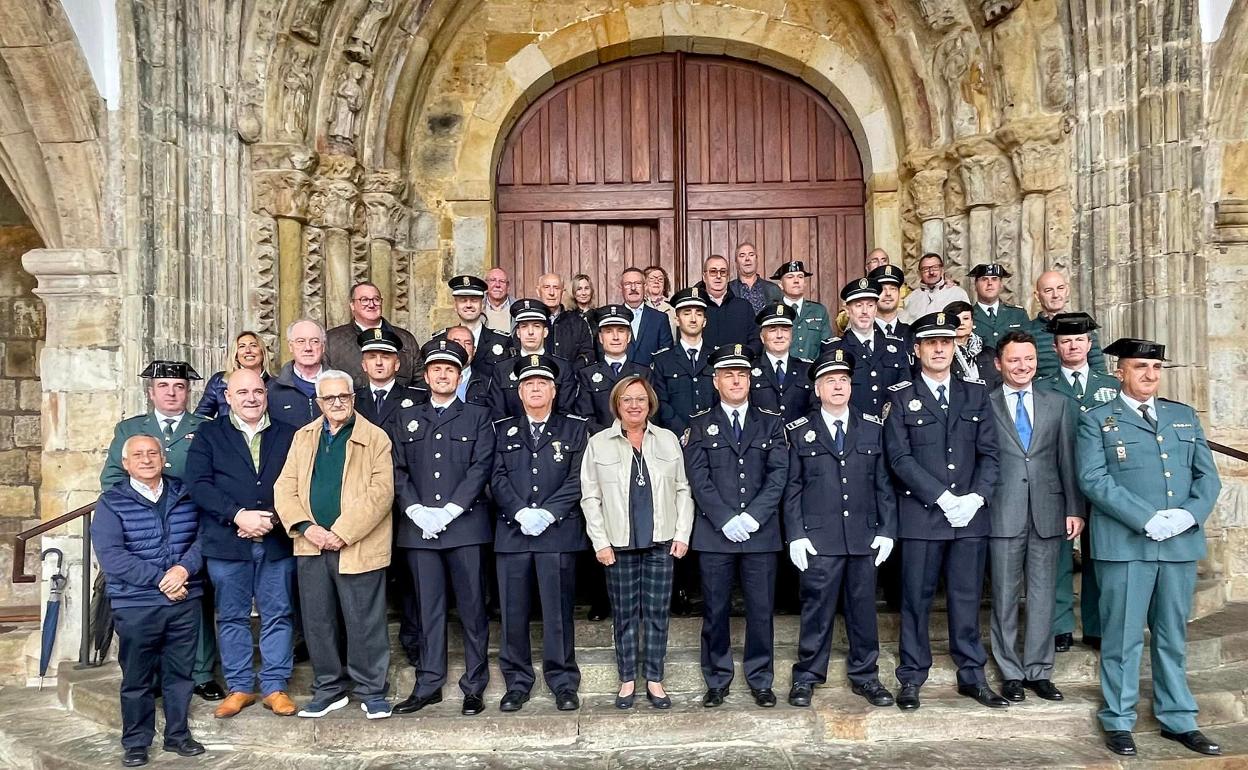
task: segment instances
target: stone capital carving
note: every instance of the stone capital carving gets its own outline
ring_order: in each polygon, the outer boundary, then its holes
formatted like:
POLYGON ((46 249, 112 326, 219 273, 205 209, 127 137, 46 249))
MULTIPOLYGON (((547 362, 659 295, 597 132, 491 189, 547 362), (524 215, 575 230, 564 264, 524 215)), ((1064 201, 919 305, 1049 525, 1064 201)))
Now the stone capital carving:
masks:
POLYGON ((310 181, 307 174, 299 170, 280 169, 276 170, 256 171, 253 175, 253 192, 256 210, 273 217, 282 217, 303 220, 307 218, 310 181))
POLYGON ((962 159, 960 166, 966 205, 970 207, 987 206, 1008 202, 1013 198, 1012 180, 1008 161, 1002 155, 975 155, 962 159))
POLYGON ((38 280, 34 293, 45 299, 60 296, 116 295, 119 288, 120 262, 117 253, 111 250, 83 249, 32 249, 22 256, 22 267, 38 280))
POLYGON ((341 154, 324 154, 319 156, 316 172, 318 177, 349 182, 353 185, 357 185, 362 177, 363 171, 357 159, 353 156, 341 154))
POLYGON ((318 163, 318 155, 308 147, 297 144, 277 143, 255 144, 251 149, 251 163, 253 171, 278 170, 295 170, 309 173, 318 163))
POLYGON ((1025 193, 1045 193, 1064 186, 1067 179, 1067 160, 1061 145, 1043 142, 1027 142, 1014 148, 1011 152, 1014 168, 1021 191, 1025 193))
POLYGON ((913 198, 916 216, 923 221, 940 218, 945 215, 945 197, 944 186, 949 173, 942 169, 928 169, 917 173, 911 181, 911 194, 913 198))
POLYGON ((308 208, 309 222, 313 225, 350 231, 355 224, 357 215, 356 208, 358 189, 353 182, 340 179, 317 177, 313 182, 308 208))

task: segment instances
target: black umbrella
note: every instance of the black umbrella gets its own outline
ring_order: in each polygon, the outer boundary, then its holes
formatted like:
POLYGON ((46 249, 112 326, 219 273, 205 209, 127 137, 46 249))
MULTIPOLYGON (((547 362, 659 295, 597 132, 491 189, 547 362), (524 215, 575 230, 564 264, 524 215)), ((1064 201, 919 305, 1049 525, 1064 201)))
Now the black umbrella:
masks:
POLYGON ((42 560, 46 561, 49 555, 56 555, 56 571, 51 577, 51 586, 43 622, 39 668, 40 690, 50 662, 58 624, 63 590, 67 579, 62 571, 63 561, 63 553, 60 549, 50 548, 42 552, 42 560))
POLYGON ((88 661, 88 665, 99 666, 104 663, 109 651, 114 631, 114 619, 110 603, 106 594, 105 577, 103 573, 99 572, 93 583, 90 618, 90 629, 93 655, 88 661))

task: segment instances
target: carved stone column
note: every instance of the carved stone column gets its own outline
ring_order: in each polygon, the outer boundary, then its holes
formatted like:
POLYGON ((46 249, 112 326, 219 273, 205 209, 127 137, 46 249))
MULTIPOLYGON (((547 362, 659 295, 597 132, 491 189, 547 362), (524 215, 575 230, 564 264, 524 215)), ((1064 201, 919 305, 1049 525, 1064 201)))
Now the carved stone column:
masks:
MULTIPOLYGON (((269 222, 269 243, 253 238, 253 243, 264 248, 259 258, 276 256, 276 266, 267 276, 275 279, 276 285, 266 289, 273 295, 272 332, 278 339, 277 354, 283 362, 289 357, 284 331, 291 321, 302 315, 302 281, 303 225, 307 218, 310 181, 308 172, 316 161, 316 155, 306 148, 293 145, 257 145, 253 150, 253 187, 256 211, 261 229, 269 222)), ((261 272, 261 286, 265 283, 266 273, 261 272)))
MULTIPOLYGON (((1018 270, 1015 279, 1016 292, 1020 287, 1030 287, 1041 273, 1048 269, 1046 196, 1066 182, 1067 161, 1060 145, 1041 141, 1028 141, 1012 149, 1011 156, 1022 196, 1021 232, 1019 243, 1018 270)), ((1027 305, 1035 302, 1030 293, 1016 293, 1015 300, 1021 300, 1027 296, 1027 305)), ((1031 315, 1039 310, 1035 307, 1028 307, 1031 315)))
POLYGON ((370 279, 378 288, 384 302, 383 307, 389 312, 395 308, 394 247, 407 221, 407 213, 400 200, 404 187, 404 182, 399 172, 394 170, 378 170, 367 174, 364 181, 362 199, 366 210, 369 244, 368 267, 370 279))
POLYGON ((1001 155, 976 154, 962 160, 960 167, 969 221, 969 237, 968 252, 964 268, 978 263, 990 262, 996 259, 993 231, 993 206, 1012 202, 1013 197, 1007 160, 1001 155))
POLYGON ((914 202, 916 215, 922 223, 920 253, 934 253, 944 255, 944 219, 946 211, 944 187, 948 174, 944 169, 927 169, 917 173, 911 181, 911 194, 914 202))
POLYGON ((352 256, 351 231, 355 225, 359 192, 358 187, 361 171, 355 157, 341 155, 323 155, 320 160, 309 203, 309 224, 321 228, 323 233, 322 246, 323 267, 321 274, 325 326, 330 327, 345 323, 350 319, 349 296, 352 279, 352 256))

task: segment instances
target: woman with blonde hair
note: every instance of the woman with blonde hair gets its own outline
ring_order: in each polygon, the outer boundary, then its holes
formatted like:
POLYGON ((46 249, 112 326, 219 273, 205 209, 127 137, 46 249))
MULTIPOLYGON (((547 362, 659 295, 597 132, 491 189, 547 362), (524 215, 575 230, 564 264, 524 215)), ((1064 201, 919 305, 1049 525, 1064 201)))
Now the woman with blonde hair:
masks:
POLYGON ((610 401, 615 423, 589 439, 581 466, 582 510, 597 560, 606 567, 607 585, 612 608, 617 665, 621 685, 614 705, 623 710, 634 704, 639 635, 644 634, 642 673, 646 680, 646 697, 656 709, 669 709, 672 703, 662 684, 669 622, 674 560, 685 556, 693 523, 694 507, 684 465, 682 448, 675 434, 650 422, 659 408, 655 392, 645 378, 635 375, 622 378, 612 390, 610 401))
POLYGON ((229 415, 230 410, 225 394, 229 375, 239 369, 247 369, 257 372, 266 383, 270 376, 268 370, 268 351, 258 333, 246 330, 241 332, 235 337, 232 351, 226 358, 224 370, 216 372, 207 381, 204 392, 195 410, 195 414, 210 418, 229 415))
POLYGON ((577 273, 570 282, 570 293, 572 301, 572 309, 579 314, 593 327, 591 316, 594 306, 595 291, 590 276, 584 273, 577 273))

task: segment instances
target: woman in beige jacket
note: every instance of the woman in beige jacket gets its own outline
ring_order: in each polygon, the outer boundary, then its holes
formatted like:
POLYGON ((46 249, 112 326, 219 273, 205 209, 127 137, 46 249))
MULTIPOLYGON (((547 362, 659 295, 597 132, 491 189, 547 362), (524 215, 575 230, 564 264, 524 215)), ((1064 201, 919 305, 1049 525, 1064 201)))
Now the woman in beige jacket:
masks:
POLYGON ((617 666, 621 682, 616 707, 627 710, 634 702, 639 632, 645 634, 643 674, 647 682, 647 697, 655 708, 668 709, 672 704, 662 685, 669 619, 674 560, 687 552, 694 510, 679 440, 672 432, 649 423, 658 406, 654 389, 638 375, 621 379, 612 390, 610 403, 616 422, 590 439, 581 466, 582 510, 597 559, 606 567, 607 585, 612 607, 617 666))

